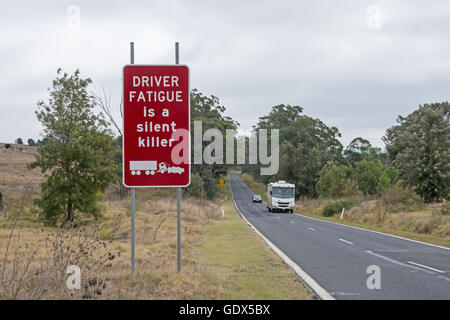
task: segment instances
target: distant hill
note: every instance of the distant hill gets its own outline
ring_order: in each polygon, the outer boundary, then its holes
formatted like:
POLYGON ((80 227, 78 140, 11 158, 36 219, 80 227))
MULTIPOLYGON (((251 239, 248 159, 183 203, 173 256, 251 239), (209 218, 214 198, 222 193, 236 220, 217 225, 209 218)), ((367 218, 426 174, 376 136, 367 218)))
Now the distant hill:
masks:
POLYGON ((27 169, 27 164, 34 161, 37 151, 37 147, 25 145, 12 144, 10 149, 5 149, 5 143, 0 143, 0 193, 2 191, 4 203, 8 206, 19 204, 24 194, 25 194, 27 200, 38 194, 40 184, 43 180, 43 175, 41 173, 39 168, 31 170, 31 171, 27 169))

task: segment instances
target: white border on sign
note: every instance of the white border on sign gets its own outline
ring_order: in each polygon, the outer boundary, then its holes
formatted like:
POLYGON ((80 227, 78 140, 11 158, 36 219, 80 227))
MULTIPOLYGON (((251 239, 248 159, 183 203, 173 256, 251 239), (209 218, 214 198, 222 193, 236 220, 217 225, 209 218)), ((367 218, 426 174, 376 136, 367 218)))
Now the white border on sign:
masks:
POLYGON ((124 158, 125 134, 124 127, 125 115, 125 111, 123 110, 122 129, 123 133, 122 138, 122 182, 125 187, 132 188, 166 188, 187 187, 190 185, 191 179, 191 143, 190 110, 190 71, 189 66, 182 64, 174 64, 166 65, 164 64, 160 65, 156 64, 152 65, 142 64, 127 64, 123 66, 122 73, 122 87, 123 109, 125 103, 124 90, 124 69, 127 67, 182 67, 186 67, 188 70, 188 129, 189 133, 188 162, 188 169, 189 173, 188 178, 188 183, 185 185, 163 185, 141 186, 131 186, 125 184, 125 163, 124 158))

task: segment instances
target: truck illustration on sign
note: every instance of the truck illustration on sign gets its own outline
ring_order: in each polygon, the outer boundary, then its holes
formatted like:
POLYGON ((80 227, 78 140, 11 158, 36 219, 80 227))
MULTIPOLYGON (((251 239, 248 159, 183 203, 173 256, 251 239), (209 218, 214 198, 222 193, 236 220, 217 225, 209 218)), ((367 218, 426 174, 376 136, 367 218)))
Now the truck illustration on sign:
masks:
POLYGON ((142 172, 145 172, 146 175, 153 175, 158 172, 162 174, 166 173, 176 173, 180 174, 184 172, 184 168, 178 167, 171 167, 167 166, 164 162, 160 162, 158 166, 157 161, 130 161, 130 170, 132 175, 141 175, 142 172))

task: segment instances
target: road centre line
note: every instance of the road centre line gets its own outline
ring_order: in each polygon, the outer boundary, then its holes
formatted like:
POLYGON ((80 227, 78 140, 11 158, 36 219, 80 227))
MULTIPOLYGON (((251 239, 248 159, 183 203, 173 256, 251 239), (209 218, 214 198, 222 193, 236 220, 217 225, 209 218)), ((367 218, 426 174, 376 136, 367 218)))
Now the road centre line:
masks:
POLYGON ((351 245, 353 245, 353 243, 344 239, 340 238, 338 239, 341 241, 347 243, 351 245))
POLYGON ((424 268, 440 273, 444 274, 445 272, 431 267, 410 261, 406 261, 410 264, 418 266, 424 268))

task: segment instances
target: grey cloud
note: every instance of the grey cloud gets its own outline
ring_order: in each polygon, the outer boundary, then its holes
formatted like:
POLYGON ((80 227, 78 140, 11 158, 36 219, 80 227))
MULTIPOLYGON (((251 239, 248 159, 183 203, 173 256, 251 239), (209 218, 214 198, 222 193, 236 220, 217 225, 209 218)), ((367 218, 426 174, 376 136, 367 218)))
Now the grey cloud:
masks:
POLYGON ((346 144, 356 136, 368 137, 376 146, 382 146, 381 138, 386 128, 394 124, 397 115, 409 113, 423 103, 448 100, 450 61, 448 53, 450 6, 447 1, 344 1, 224 1, 141 1, 131 3, 127 1, 46 1, 33 4, 12 3, 0 5, 1 13, 0 30, 8 30, 0 39, 0 65, 2 72, 0 80, 0 141, 11 141, 17 137, 37 137, 40 127, 32 111, 38 99, 44 98, 58 67, 70 72, 79 67, 84 76, 92 77, 97 88, 105 88, 118 103, 121 93, 121 67, 129 61, 129 41, 136 41, 136 63, 173 63, 173 43, 178 40, 181 45, 181 63, 190 65, 192 86, 205 93, 217 95, 227 108, 227 113, 241 123, 241 130, 247 130, 274 105, 281 103, 303 105, 306 114, 320 118, 330 125, 337 126, 343 134, 342 142, 346 144), (369 30, 366 26, 366 7, 372 4, 379 5, 382 16, 381 30, 369 30), (81 29, 68 31, 65 25, 67 16, 66 9, 72 3, 81 7, 81 29))

